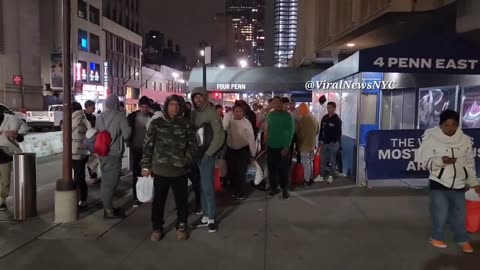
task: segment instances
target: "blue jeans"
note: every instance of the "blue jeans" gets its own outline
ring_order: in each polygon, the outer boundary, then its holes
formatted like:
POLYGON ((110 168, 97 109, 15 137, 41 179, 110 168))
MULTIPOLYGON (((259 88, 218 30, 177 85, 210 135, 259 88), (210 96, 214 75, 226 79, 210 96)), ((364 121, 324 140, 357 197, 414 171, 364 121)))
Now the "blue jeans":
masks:
POLYGON ((465 220, 466 218, 465 193, 460 191, 448 190, 430 190, 430 209, 432 221, 432 239, 440 241, 444 241, 444 229, 447 222, 454 234, 454 238, 457 243, 463 243, 469 241, 469 236, 466 230, 465 220))
POLYGON ((337 142, 335 143, 321 144, 321 170, 320 174, 323 178, 327 176, 327 168, 329 163, 331 164, 330 175, 333 176, 337 168, 337 155, 339 148, 339 143, 337 142))
POLYGON ((214 176, 215 162, 215 158, 204 155, 198 164, 199 166, 201 182, 201 203, 204 217, 208 217, 210 219, 214 219, 216 210, 216 203, 214 187, 214 176))

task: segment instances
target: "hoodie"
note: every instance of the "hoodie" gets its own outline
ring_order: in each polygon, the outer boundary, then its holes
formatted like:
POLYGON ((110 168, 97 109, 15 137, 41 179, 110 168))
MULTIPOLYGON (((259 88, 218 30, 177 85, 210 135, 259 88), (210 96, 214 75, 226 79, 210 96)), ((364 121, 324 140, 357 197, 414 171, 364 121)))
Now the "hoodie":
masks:
POLYGON ((173 118, 170 117, 167 110, 162 116, 153 120, 147 132, 141 165, 142 168, 150 170, 155 175, 165 177, 178 177, 187 174, 193 161, 193 157, 196 153, 198 146, 195 133, 190 119, 183 117, 183 113, 185 110, 185 105, 181 98, 176 95, 169 96, 165 103, 165 108, 168 108, 168 104, 172 101, 177 101, 180 105, 180 111, 177 117, 173 118))
POLYGON ((195 110, 191 111, 192 121, 195 129, 199 129, 204 123, 209 123, 213 130, 213 138, 208 148, 205 153, 205 155, 212 157, 221 150, 225 143, 226 134, 224 130, 222 125, 222 121, 213 106, 209 103, 208 98, 208 92, 205 88, 201 87, 197 87, 192 90, 191 96, 193 100, 196 95, 200 95, 204 97, 205 101, 204 106, 200 108, 193 104, 195 110))
POLYGON ((125 113, 119 111, 120 103, 117 95, 112 94, 107 98, 105 104, 107 109, 99 115, 96 122, 96 129, 100 132, 106 130, 110 133, 112 140, 109 153, 108 155, 111 156, 122 157, 124 153, 125 149, 125 142, 130 138, 131 132, 125 113))
POLYGON ((429 179, 449 189, 464 189, 466 185, 473 187, 479 185, 476 175, 476 171, 474 157, 474 152, 472 138, 464 134, 460 127, 452 137, 448 136, 444 134, 440 127, 436 127, 426 130, 423 136, 421 145, 417 151, 415 157, 415 161, 422 163, 423 167, 429 170, 430 174, 429 179), (457 158, 456 163, 447 165, 443 163, 442 156, 454 157, 457 158))

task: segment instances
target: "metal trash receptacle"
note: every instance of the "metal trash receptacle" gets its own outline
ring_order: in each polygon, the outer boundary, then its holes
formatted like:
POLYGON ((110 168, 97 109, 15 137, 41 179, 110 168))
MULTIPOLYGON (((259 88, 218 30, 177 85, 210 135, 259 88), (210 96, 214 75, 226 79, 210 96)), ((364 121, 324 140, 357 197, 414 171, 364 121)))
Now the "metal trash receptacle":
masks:
POLYGON ((36 176, 36 153, 19 153, 13 155, 13 179, 14 201, 14 220, 23 220, 37 216, 37 199, 36 176))

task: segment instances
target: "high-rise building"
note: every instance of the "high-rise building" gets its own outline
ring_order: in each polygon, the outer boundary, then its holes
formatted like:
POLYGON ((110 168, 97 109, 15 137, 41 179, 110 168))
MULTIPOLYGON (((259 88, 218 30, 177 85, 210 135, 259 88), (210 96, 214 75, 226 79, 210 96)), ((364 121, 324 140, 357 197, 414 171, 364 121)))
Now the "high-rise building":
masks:
POLYGON ((135 110, 140 96, 141 88, 141 54, 143 39, 139 34, 139 0, 103 0, 103 28, 106 34, 106 60, 108 72, 108 88, 110 93, 115 93, 125 99, 126 107, 128 111, 135 110))
POLYGON ((155 65, 162 66, 162 65, 181 70, 187 70, 186 59, 181 55, 180 46, 181 45, 175 44, 175 47, 172 40, 166 40, 164 34, 156 30, 153 30, 146 33, 144 39, 145 40, 143 48, 143 65, 155 65))
POLYGON ((297 24, 298 0, 275 0, 274 13, 274 63, 276 67, 287 67, 290 58, 292 58, 295 49, 297 38, 297 24))
POLYGON ((226 10, 227 16, 231 16, 233 26, 235 30, 234 38, 235 42, 235 53, 238 58, 247 58, 250 63, 254 65, 263 65, 264 39, 265 41, 264 26, 264 0, 227 0, 226 10))

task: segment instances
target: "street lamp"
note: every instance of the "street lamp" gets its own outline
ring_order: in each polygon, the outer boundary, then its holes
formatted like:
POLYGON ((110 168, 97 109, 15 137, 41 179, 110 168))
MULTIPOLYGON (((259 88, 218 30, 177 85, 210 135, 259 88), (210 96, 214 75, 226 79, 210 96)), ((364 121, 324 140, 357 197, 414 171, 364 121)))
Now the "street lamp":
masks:
POLYGON ((225 69, 225 65, 224 64, 220 64, 219 67, 221 69, 225 69))
POLYGON ((173 72, 172 75, 176 80, 179 76, 180 75, 176 72, 173 72))
POLYGON ((185 81, 184 79, 180 79, 179 81, 182 85, 183 83, 184 85, 185 81))
POLYGON ((246 60, 245 59, 241 59, 240 61, 239 59, 239 63, 240 67, 244 68, 248 66, 248 64, 246 60))
POLYGON ((200 54, 203 58, 205 55, 205 50, 203 49, 201 51, 200 49, 200 54))

